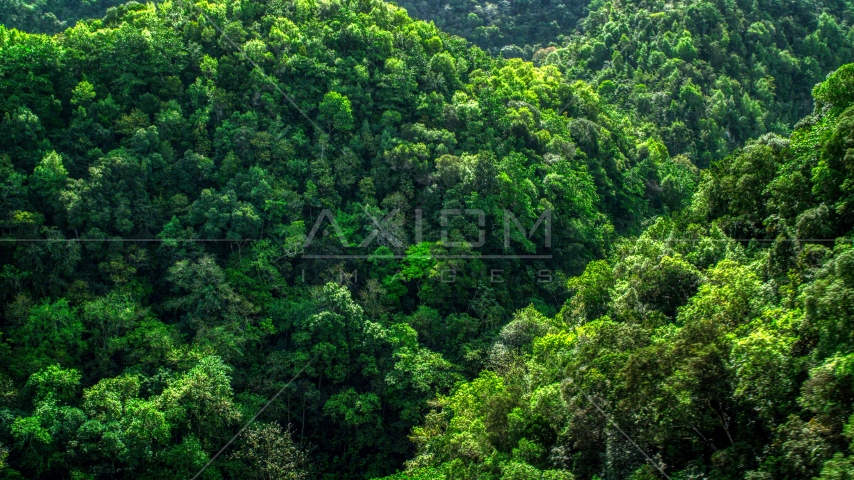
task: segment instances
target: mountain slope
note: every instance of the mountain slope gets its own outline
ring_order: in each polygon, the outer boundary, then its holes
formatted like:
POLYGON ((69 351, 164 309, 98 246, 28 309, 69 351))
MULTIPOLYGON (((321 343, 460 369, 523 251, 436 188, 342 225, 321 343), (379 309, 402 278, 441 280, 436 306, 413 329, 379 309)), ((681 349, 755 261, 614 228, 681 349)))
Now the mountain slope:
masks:
POLYGON ((7 27, 35 33, 57 33, 74 24, 79 20, 104 16, 107 9, 123 3, 119 0, 58 0, 36 1, 31 3, 21 0, 0 0, 0 23, 7 27))
POLYGON ((578 32, 561 48, 541 50, 535 57, 538 63, 562 66, 569 78, 582 78, 594 84, 601 96, 617 108, 628 113, 634 124, 643 124, 662 138, 672 156, 687 154, 701 168, 721 158, 751 139, 770 131, 787 136, 795 123, 813 109, 809 91, 830 72, 854 58, 854 35, 851 5, 842 1, 824 2, 820 7, 812 2, 679 1, 675 2, 629 0, 598 4, 581 24, 578 32))
POLYGON ((513 311, 533 301, 546 313, 555 313, 564 299, 563 278, 602 255, 617 233, 633 231, 649 216, 678 208, 695 183, 690 165, 670 161, 660 143, 635 136, 635 129, 612 114, 586 82, 566 83, 557 68, 496 59, 387 3, 364 0, 281 3, 204 3, 195 8, 181 4, 127 4, 50 38, 0 27, 0 219, 2 223, 2 414, 0 441, 8 451, 5 474, 49 478, 100 476, 157 478, 192 477, 271 396, 286 387, 253 430, 207 470, 208 478, 271 475, 254 469, 259 457, 281 459, 267 466, 341 478, 391 474, 413 452, 407 436, 437 394, 479 371, 492 337, 513 311), (525 228, 504 239, 505 209, 525 228), (551 213, 550 230, 533 225, 551 213))
POLYGON ((637 239, 623 242, 608 261, 590 262, 583 275, 567 282, 572 295, 559 315, 549 318, 531 308, 519 311, 490 351, 489 367, 477 379, 457 386, 451 395, 439 397, 436 407, 412 433, 420 453, 408 463, 411 473, 390 478, 649 478, 780 479, 793 478, 844 479, 852 470, 852 422, 854 390, 852 315, 854 311, 852 190, 854 141, 854 63, 841 68, 815 89, 816 111, 799 123, 789 140, 769 133, 706 171, 689 208, 677 216, 659 219, 637 239))
POLYGON ((498 54, 508 57, 522 57, 530 59, 532 54, 537 48, 546 47, 553 43, 560 43, 562 36, 568 36, 587 15, 588 0, 547 0, 543 1, 507 0, 494 2, 453 0, 446 2, 432 2, 421 0, 401 0, 396 3, 407 10, 412 17, 434 22, 442 30, 465 38, 493 54, 498 54))

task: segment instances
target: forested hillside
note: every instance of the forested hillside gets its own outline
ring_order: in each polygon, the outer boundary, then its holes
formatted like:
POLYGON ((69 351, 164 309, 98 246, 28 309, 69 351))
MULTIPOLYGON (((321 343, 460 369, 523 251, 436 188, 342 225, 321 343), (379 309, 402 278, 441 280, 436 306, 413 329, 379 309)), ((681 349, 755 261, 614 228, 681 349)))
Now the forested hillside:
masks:
POLYGON ((697 175, 690 164, 671 161, 664 147, 617 118, 585 81, 568 83, 557 68, 496 59, 387 3, 361 2, 233 3, 140 5, 132 2, 50 38, 0 28, 0 210, 2 214, 2 404, 0 427, 7 476, 31 478, 191 478, 271 396, 300 374, 242 438, 206 470, 203 478, 270 478, 281 468, 329 478, 366 478, 394 473, 415 451, 407 436, 429 410, 428 401, 484 368, 494 335, 515 311, 533 302, 545 315, 556 315, 566 297, 565 276, 581 273, 589 260, 603 257, 617 235, 639 231, 642 220, 680 208, 693 190, 697 175), (523 228, 503 237, 507 211, 523 228), (545 214, 552 219, 527 235, 545 214))
POLYGON ((444 2, 425 0, 397 0, 397 4, 405 8, 412 17, 434 22, 443 31, 466 38, 491 53, 508 57, 521 57, 530 59, 533 52, 552 43, 560 43, 562 37, 570 35, 580 21, 587 16, 589 0, 525 0, 479 1, 451 0, 444 2))
POLYGON ((16 30, 56 32, 110 5, 99 2, 18 4, 0 2, 0 138, 0 478, 144 478, 271 478, 578 479, 849 479, 854 468, 854 66, 851 8, 846 2, 600 2, 413 5, 406 10, 379 0, 127 3, 50 37, 16 30), (534 55, 534 63, 506 58, 523 50, 499 51, 508 37, 534 55), (229 441, 266 405, 270 406, 230 445, 229 441), (534 48, 563 34, 560 47, 534 48), (441 27, 485 46, 484 51, 441 27))
POLYGON ((580 2, 451 2, 447 4, 402 0, 398 2, 417 18, 433 20, 440 28, 466 38, 498 56, 531 58, 539 65, 557 65, 569 78, 590 81, 604 101, 631 117, 630 122, 647 133, 662 138, 672 156, 684 154, 703 169, 753 138, 771 132, 787 136, 796 122, 812 110, 811 89, 831 71, 854 59, 854 35, 851 24, 854 14, 851 4, 840 0, 817 3, 805 0, 796 2, 715 0, 692 1, 635 0, 580 2))
MULTIPOLYGON (((440 30, 463 37, 496 56, 532 59, 537 65, 555 65, 570 79, 585 79, 615 111, 623 111, 644 134, 662 138, 672 156, 684 154, 702 169, 758 136, 770 132, 788 136, 794 124, 812 110, 810 91, 827 73, 854 59, 853 6, 843 0, 833 0, 819 3, 800 0, 794 2, 717 0, 689 1, 637 0, 605 1, 566 0, 479 2, 454 0, 449 3, 403 0, 398 3, 414 18, 435 22, 440 30)), ((0 0, 0 18, 6 26, 33 32, 58 32, 81 18, 101 17, 107 8, 120 3, 116 0, 73 1, 53 0, 29 4, 20 0, 0 0)))
POLYGON ((582 22, 579 29, 563 47, 542 49, 534 55, 536 63, 561 66, 568 77, 587 80, 607 102, 630 115, 633 123, 658 134, 672 155, 686 154, 697 165, 704 168, 746 142, 768 132, 788 135, 795 123, 812 110, 811 90, 829 72, 854 59, 854 31, 851 24, 854 13, 851 4, 841 0, 818 3, 803 1, 788 2, 715 0, 711 1, 673 1, 626 0, 598 4, 582 22))
POLYGON ((532 307, 520 311, 501 331, 479 378, 457 386, 451 395, 442 396, 412 436, 419 453, 409 464, 411 473, 393 478, 485 478, 520 479, 623 478, 802 479, 848 479, 854 470, 854 249, 851 242, 854 224, 854 65, 848 64, 815 89, 816 111, 799 123, 790 139, 768 134, 706 171, 690 206, 680 214, 658 220, 637 239, 622 242, 608 260, 590 262, 583 274, 567 282, 571 296, 559 314, 546 317, 532 307))
POLYGON ((74 24, 81 19, 102 17, 108 8, 124 3, 120 0, 38 0, 31 2, 23 0, 0 0, 0 23, 7 27, 35 33, 57 33, 74 24))

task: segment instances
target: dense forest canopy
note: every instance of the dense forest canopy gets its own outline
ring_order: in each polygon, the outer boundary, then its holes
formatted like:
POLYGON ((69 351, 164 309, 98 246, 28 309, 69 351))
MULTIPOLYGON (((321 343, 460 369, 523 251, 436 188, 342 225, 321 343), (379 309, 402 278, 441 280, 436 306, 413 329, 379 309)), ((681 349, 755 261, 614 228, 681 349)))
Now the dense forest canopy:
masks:
POLYGON ((542 49, 534 54, 536 63, 561 66, 569 78, 584 79, 596 87, 598 93, 613 106, 630 114, 633 123, 655 129, 673 156, 685 154, 703 168, 741 146, 749 139, 771 132, 788 136, 795 123, 812 111, 811 89, 831 71, 854 59, 854 9, 849 1, 753 1, 719 0, 685 1, 623 0, 599 3, 581 23, 580 28, 562 47, 542 49))
POLYGON ((854 182, 854 63, 850 5, 842 2, 726 2, 458 3, 401 7, 378 0, 329 0, 129 3, 113 8, 102 2, 9 3, 0 2, 0 123, 0 471, 4 478, 193 478, 318 478, 647 479, 658 478, 843 479, 854 469, 854 282, 854 182), (214 456, 272 398, 276 400, 212 463, 214 456), (507 39, 524 48, 499 51, 507 39))
POLYGON ((732 0, 674 1, 631 0, 580 2, 451 2, 446 4, 403 0, 398 2, 417 18, 432 20, 442 29, 464 37, 496 55, 532 59, 539 65, 557 65, 569 79, 584 79, 593 85, 604 101, 631 116, 631 123, 663 140, 672 156, 684 154, 703 169, 748 141, 769 132, 788 136, 797 121, 812 111, 811 89, 829 72, 854 59, 854 12, 850 3, 839 0, 824 2, 736 1, 732 0))
MULTIPOLYGON (((264 417, 293 429, 294 440, 311 451, 312 471, 343 478, 390 474, 413 452, 407 436, 426 411, 429 399, 482 369, 493 334, 516 310, 534 302, 546 314, 556 314, 565 296, 564 279, 603 255, 617 234, 638 230, 643 219, 680 208, 697 179, 691 165, 672 161, 659 141, 640 138, 608 110, 589 83, 565 81, 558 68, 498 59, 378 1, 182 5, 129 3, 50 38, 0 28, 0 110, 3 228, 3 271, 5 411, 1 442, 10 448, 8 465, 27 477, 134 475, 163 477, 200 468, 246 418, 312 358, 316 359, 264 417), (461 215, 443 216, 442 209, 483 212, 484 244, 474 249, 480 224, 461 215), (479 257, 547 253, 549 260, 483 259, 479 257), (505 211, 524 228, 504 240, 505 211), (372 235, 376 218, 394 235, 372 235), (530 228, 548 212, 551 230, 530 228), (493 270, 501 270, 515 280, 495 282, 493 270), (337 255, 373 255, 346 261, 337 255), (416 208, 424 217, 416 233, 416 208)), ((249 475, 251 460, 229 456, 209 468, 209 475, 249 475)), ((274 436, 276 429, 264 427, 258 435, 274 436)))
POLYGON ((409 473, 391 478, 494 478, 498 479, 659 478, 766 479, 848 479, 854 471, 854 214, 854 64, 847 64, 815 89, 816 111, 800 122, 790 138, 767 134, 705 172, 690 206, 678 215, 659 219, 637 238, 621 241, 608 259, 591 262, 582 275, 567 282, 571 295, 559 314, 546 317, 533 308, 521 310, 499 333, 484 370, 476 379, 456 386, 451 395, 442 396, 412 436, 419 454, 408 463, 409 473))
POLYGON ((465 38, 491 53, 507 57, 523 57, 529 59, 536 49, 560 42, 561 38, 570 34, 580 21, 586 17, 589 0, 519 0, 477 1, 453 0, 439 2, 427 0, 397 0, 397 4, 406 9, 412 17, 434 22, 442 30, 465 38))
MULTIPOLYGON (((434 22, 441 30, 467 39, 496 56, 532 59, 538 65, 556 65, 568 79, 585 79, 615 111, 625 112, 634 126, 662 140, 672 156, 684 155, 701 168, 743 146, 747 140, 771 132, 787 136, 796 122, 812 110, 810 91, 828 73, 854 58, 854 6, 842 0, 781 2, 721 0, 685 1, 641 0, 595 1, 579 0, 479 2, 454 0, 448 3, 405 0, 398 2, 412 17, 434 22)), ((69 1, 50 0, 29 4, 21 0, 0 0, 0 17, 7 26, 33 32, 57 32, 79 19, 101 16, 106 9, 119 3, 115 0, 69 1)))
POLYGON ((31 2, 24 0, 0 0, 0 23, 7 27, 35 33, 57 33, 73 25, 80 19, 95 18, 102 17, 108 8, 124 3, 120 0, 38 0, 31 2))

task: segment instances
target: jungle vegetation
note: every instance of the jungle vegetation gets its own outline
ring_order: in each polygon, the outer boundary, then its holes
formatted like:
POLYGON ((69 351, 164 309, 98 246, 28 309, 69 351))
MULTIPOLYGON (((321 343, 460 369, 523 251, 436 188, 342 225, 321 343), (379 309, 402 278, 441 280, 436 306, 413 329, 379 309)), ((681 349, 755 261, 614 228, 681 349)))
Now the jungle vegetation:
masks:
POLYGON ((576 6, 565 37, 527 62, 470 43, 381 0, 126 3, 97 14, 68 3, 67 29, 10 23, 0 29, 0 474, 5 478, 193 478, 274 395, 280 395, 199 478, 325 478, 642 479, 662 478, 845 479, 854 468, 854 337, 854 236, 854 74, 848 4, 745 4, 618 2, 576 6), (768 42, 749 37, 764 27, 768 42))

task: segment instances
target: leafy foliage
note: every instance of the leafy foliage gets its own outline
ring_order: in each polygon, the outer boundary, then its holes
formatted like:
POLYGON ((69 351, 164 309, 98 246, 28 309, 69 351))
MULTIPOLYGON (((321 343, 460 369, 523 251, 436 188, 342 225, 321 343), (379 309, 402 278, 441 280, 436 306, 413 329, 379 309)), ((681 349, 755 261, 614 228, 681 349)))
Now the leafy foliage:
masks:
POLYGON ((20 0, 0 0, 0 18, 7 27, 14 28, 30 32, 47 33, 57 33, 81 19, 101 16, 111 7, 116 6, 123 2, 116 0, 38 0, 31 2, 20 0))
POLYGON ((771 132, 787 136, 796 122, 811 111, 810 91, 831 71, 854 58, 850 20, 852 13, 850 4, 840 1, 823 2, 820 7, 810 2, 677 1, 630 0, 615 2, 595 2, 577 32, 562 47, 541 50, 533 56, 538 64, 561 66, 569 78, 582 78, 591 83, 608 102, 629 113, 632 122, 658 133, 672 156, 687 155, 697 166, 704 167, 744 145, 747 140, 771 132))
POLYGON ((563 278, 604 254, 616 234, 638 230, 644 218, 679 207, 695 186, 691 166, 672 161, 658 142, 641 139, 607 107, 587 82, 566 82, 557 68, 496 58, 378 1, 225 4, 126 4, 51 37, 0 28, 0 151, 3 232, 2 255, 4 357, 3 380, 9 383, 1 441, 10 447, 7 470, 26 476, 192 477, 269 397, 300 373, 230 455, 219 458, 204 474, 214 477, 331 475, 341 479, 392 474, 414 451, 406 436, 429 409, 428 401, 481 369, 495 334, 515 310, 535 300, 544 312, 557 313, 565 294, 542 278, 563 278), (528 265, 513 257, 517 254, 552 256, 528 265), (529 278, 520 289, 495 271, 529 278), (644 187, 671 178, 664 190, 644 187), (264 460, 267 451, 282 453, 278 460, 264 460), (355 252, 365 257, 340 260, 355 252))
POLYGON ((432 2, 424 0, 397 0, 397 4, 406 9, 412 17, 434 22, 443 31, 466 38, 485 50, 508 58, 515 57, 530 58, 532 53, 541 46, 546 47, 568 35, 587 14, 589 0, 550 0, 533 2, 528 0, 506 0, 493 2, 453 0, 449 2, 432 2))
POLYGON ((840 165, 845 155, 836 142, 853 131, 847 121, 854 107, 848 88, 854 70, 846 64, 816 88, 816 111, 799 123, 790 140, 767 134, 705 172, 689 207, 678 215, 658 219, 639 237, 621 242, 607 261, 590 262, 582 275, 568 281, 571 297, 559 314, 548 318, 530 308, 520 311, 502 330, 480 377, 455 387, 450 395, 439 397, 437 404, 412 435, 419 454, 407 464, 411 472, 433 471, 444 478, 515 478, 519 471, 531 471, 521 478, 548 478, 549 469, 567 469, 577 478, 658 478, 659 468, 672 478, 848 478, 850 474, 852 427, 852 286, 849 264, 854 256, 854 219, 847 214, 846 186, 854 172, 840 165), (797 175, 804 180, 799 189, 779 187, 797 175), (833 175, 822 176, 824 168, 834 168, 833 175))
MULTIPOLYGON (((674 478, 843 478, 850 471, 854 386, 852 209, 854 66, 844 65, 813 90, 812 85, 852 56, 846 4, 827 4, 824 11, 773 4, 593 3, 580 32, 528 62, 494 56, 378 0, 125 4, 52 37, 0 27, 0 220, 0 282, 0 469, 9 478, 191 478, 275 395, 279 397, 202 478, 480 478, 533 479, 654 478, 664 469, 674 478), (785 138, 791 122, 808 112, 812 88, 816 108, 785 138)), ((510 17, 495 16, 478 34, 495 49, 507 34, 535 42, 576 21, 574 7, 543 23, 543 10, 518 6, 510 17)), ((40 9, 28 7, 24 28, 39 29, 40 9)))

